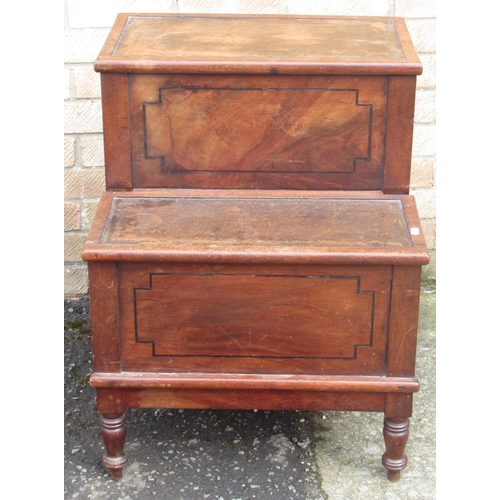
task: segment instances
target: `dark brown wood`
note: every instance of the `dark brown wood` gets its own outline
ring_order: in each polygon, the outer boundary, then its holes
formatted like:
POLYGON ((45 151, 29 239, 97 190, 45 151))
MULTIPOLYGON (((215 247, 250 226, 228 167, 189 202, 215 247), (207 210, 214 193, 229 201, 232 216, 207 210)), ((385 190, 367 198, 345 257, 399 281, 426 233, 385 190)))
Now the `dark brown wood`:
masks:
POLYGON ((104 464, 118 480, 126 462, 124 408, 189 408, 368 411, 384 412, 386 452, 382 459, 390 480, 397 480, 407 461, 404 453, 413 394, 420 386, 414 374, 421 266, 430 262, 413 196, 408 196, 416 77, 423 70, 402 18, 367 17, 120 14, 95 65, 102 76, 106 187, 81 257, 89 263, 94 369, 90 382, 95 389, 105 448, 104 464))
POLYGON ((268 389, 307 391, 369 392, 398 393, 419 391, 419 382, 413 378, 396 378, 360 376, 287 375, 226 374, 214 373, 163 373, 123 372, 119 374, 101 373, 92 373, 90 384, 94 387, 122 388, 165 389, 194 389, 219 390, 223 389, 232 390, 248 389, 255 390, 270 390, 268 389))
POLYGON ((382 267, 319 266, 315 267, 267 266, 205 266, 195 269, 188 265, 151 266, 122 264, 120 270, 121 349, 122 363, 124 371, 190 371, 240 373, 322 373, 353 374, 360 370, 367 374, 378 375, 382 373, 385 360, 391 269, 382 267), (361 337, 350 340, 341 323, 356 323, 361 337), (188 345, 188 352, 168 344, 188 345), (354 316, 344 314, 345 307, 351 310, 354 316))
POLYGON ((124 448, 126 437, 125 415, 100 415, 100 423, 101 433, 106 450, 103 459, 104 466, 110 470, 110 475, 112 479, 117 480, 122 478, 123 469, 127 462, 127 459, 124 453, 124 448))
POLYGON ((126 75, 116 74, 101 74, 101 81, 102 105, 106 172, 106 189, 132 189, 130 159, 130 134, 128 104, 128 84, 126 75))
POLYGON ((124 451, 124 447, 126 438, 126 429, 124 412, 126 404, 124 391, 118 388, 106 388, 101 387, 96 388, 97 404, 97 409, 100 415, 100 424, 101 434, 105 447, 105 453, 103 459, 104 466, 110 470, 110 474, 113 479, 117 480, 122 477, 122 471, 127 461, 124 451))
POLYGON ((384 405, 384 393, 374 393, 314 391, 244 390, 169 390, 135 389, 125 391, 127 408, 180 408, 187 409, 270 410, 295 410, 299 409, 314 411, 324 410, 339 411, 383 411, 384 405))
POLYGON ((389 87, 385 150, 385 163, 383 192, 387 194, 400 193, 409 193, 411 161, 416 84, 416 77, 408 76, 390 76, 389 81, 389 87))
POLYGON ((167 274, 151 276, 151 289, 135 289, 136 331, 138 342, 153 343, 154 356, 211 356, 215 357, 314 358, 355 359, 357 347, 370 345, 372 333, 373 295, 359 292, 359 277, 317 277, 313 279, 294 276, 240 275, 183 275, 167 274), (323 314, 311 315, 312 308, 323 314))
POLYGON ((119 372, 121 367, 120 354, 120 346, 118 299, 118 277, 115 263, 88 262, 90 305, 90 314, 92 329, 92 340, 93 366, 95 371, 119 372))
POLYGON ((384 423, 383 434, 386 447, 386 451, 382 457, 382 462, 388 473, 388 479, 393 482, 400 480, 400 471, 406 467, 407 463, 407 458, 404 452, 409 434, 409 418, 396 419, 396 418, 391 419, 385 418, 384 423))
MULTIPOLYGON (((386 399, 384 413, 386 418, 408 418, 412 416, 412 412, 413 394, 402 390, 398 392, 394 391, 395 392, 386 392, 386 399)), ((399 378, 388 377, 388 380, 398 380, 399 378)))
POLYGON ((387 359, 387 376, 413 377, 415 370, 416 346, 420 292, 420 284, 421 268, 417 266, 394 266, 389 336, 389 345, 387 359))

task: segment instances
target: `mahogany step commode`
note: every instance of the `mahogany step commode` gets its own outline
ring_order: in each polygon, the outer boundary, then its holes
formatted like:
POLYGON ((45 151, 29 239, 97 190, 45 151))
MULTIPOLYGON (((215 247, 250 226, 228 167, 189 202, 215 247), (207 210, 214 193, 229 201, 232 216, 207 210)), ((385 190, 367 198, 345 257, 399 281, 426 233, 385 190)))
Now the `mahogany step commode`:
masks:
POLYGON ((126 464, 124 408, 189 408, 291 410, 383 411, 386 451, 381 459, 390 479, 395 481, 406 464, 405 449, 414 394, 420 386, 414 375, 421 266, 430 262, 413 196, 408 195, 416 76, 423 71, 402 18, 138 14, 120 14, 94 66, 101 73, 106 175, 106 188, 82 254, 89 270, 94 371, 89 382, 96 390, 105 451, 104 464, 118 480, 126 464))

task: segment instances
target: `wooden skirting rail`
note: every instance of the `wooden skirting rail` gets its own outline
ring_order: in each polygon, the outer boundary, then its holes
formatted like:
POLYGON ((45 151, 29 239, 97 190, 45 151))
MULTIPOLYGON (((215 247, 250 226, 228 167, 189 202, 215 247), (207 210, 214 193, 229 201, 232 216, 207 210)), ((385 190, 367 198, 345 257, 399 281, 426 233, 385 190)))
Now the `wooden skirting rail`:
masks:
POLYGON ((300 375, 266 375, 191 373, 187 374, 175 373, 122 373, 94 373, 90 379, 91 386, 96 387, 131 389, 167 389, 240 390, 269 390, 326 391, 355 392, 359 391, 368 392, 419 392, 419 381, 414 378, 367 376, 322 376, 300 375))

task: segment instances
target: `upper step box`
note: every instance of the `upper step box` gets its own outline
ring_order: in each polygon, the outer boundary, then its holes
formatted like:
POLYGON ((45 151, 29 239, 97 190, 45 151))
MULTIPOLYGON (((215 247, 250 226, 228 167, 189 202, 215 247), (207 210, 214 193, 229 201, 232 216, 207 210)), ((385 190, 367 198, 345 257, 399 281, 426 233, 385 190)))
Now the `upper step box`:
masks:
POLYGON ((403 20, 398 18, 142 14, 119 14, 95 65, 96 71, 101 72, 107 189, 160 188, 211 188, 333 190, 380 190, 386 193, 406 194, 409 188, 416 76, 423 71, 403 20))

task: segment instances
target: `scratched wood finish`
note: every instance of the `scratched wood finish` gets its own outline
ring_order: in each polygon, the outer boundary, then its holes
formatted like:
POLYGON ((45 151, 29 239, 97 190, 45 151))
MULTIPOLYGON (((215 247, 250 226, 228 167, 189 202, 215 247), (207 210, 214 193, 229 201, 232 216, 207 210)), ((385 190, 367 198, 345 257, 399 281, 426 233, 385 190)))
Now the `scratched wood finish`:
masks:
POLYGON ((217 275, 207 276, 151 275, 151 289, 135 289, 137 342, 153 343, 154 356, 193 356, 287 358, 293 357, 355 359, 357 347, 371 345, 372 321, 374 298, 372 293, 359 293, 359 277, 317 277, 313 278, 245 275, 239 276, 217 275))
POLYGON ((412 244, 403 211, 402 200, 313 198, 201 198, 148 196, 142 198, 117 195, 114 199, 101 240, 101 244, 136 244, 140 246, 158 243, 167 247, 177 246, 185 248, 192 246, 202 246, 208 249, 217 246, 249 246, 273 248, 323 246, 327 248, 352 246, 381 248, 386 247, 409 248, 412 244))
POLYGON ((129 193, 109 192, 104 195, 83 252, 84 260, 132 261, 249 262, 349 264, 420 264, 429 262, 413 196, 384 196, 379 193, 325 192, 306 192, 299 195, 284 191, 222 190, 169 190, 161 191, 135 190, 129 193))
POLYGON ((388 353, 388 359, 387 374, 391 376, 413 376, 415 368, 416 347, 420 293, 421 266, 394 266, 393 292, 390 334, 390 345, 388 353), (399 312, 405 310, 405 315, 399 312))
POLYGON ((96 387, 96 397, 97 409, 100 414, 114 415, 118 416, 123 414, 126 406, 124 398, 126 392, 120 388, 102 387, 96 387))
POLYGON ((195 266, 186 264, 166 265, 119 264, 120 292, 122 369, 126 371, 158 372, 251 373, 354 374, 362 370, 364 374, 380 375, 384 373, 389 312, 389 294, 392 269, 388 266, 275 266, 209 265, 195 266))
POLYGON ((383 185, 383 168, 386 110, 387 77, 299 77, 227 76, 131 75, 129 84, 130 92, 132 143, 132 177, 135 188, 170 187, 292 189, 381 189, 383 185))
POLYGON ((119 14, 115 24, 95 64, 96 71, 147 73, 178 72, 211 73, 259 73, 362 74, 420 74, 422 69, 403 19, 383 17, 283 16, 154 14, 119 14))

